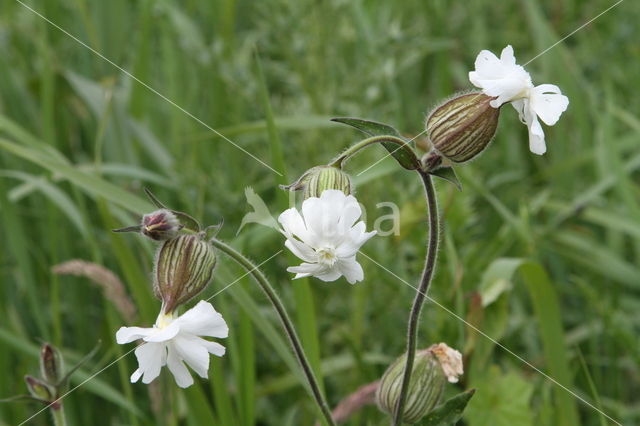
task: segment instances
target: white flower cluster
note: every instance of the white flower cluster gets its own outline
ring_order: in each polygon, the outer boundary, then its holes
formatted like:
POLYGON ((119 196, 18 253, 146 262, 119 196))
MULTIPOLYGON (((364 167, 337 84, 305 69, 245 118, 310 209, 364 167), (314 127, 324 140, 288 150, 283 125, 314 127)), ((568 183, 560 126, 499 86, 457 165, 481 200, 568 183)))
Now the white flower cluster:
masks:
POLYGON ((568 106, 569 102, 568 98, 562 94, 557 86, 549 84, 534 86, 529 74, 521 65, 517 66, 512 47, 509 45, 502 50, 500 58, 487 50, 482 50, 478 55, 475 62, 475 71, 469 72, 469 78, 472 84, 481 89, 484 94, 496 98, 491 101, 491 107, 498 108, 509 101, 517 111, 521 121, 527 125, 529 133, 529 145, 531 152, 540 155, 546 153, 546 148, 543 129, 539 122, 538 117, 546 124, 550 126, 555 124, 568 106))

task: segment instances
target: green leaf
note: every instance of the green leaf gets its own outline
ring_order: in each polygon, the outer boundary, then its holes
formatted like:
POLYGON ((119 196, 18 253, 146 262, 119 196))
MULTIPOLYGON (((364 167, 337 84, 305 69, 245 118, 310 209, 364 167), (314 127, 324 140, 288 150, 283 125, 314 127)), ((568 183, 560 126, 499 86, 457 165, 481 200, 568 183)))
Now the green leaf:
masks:
POLYGON ((375 136, 392 135, 405 141, 407 145, 399 145, 389 142, 382 142, 382 144, 404 169, 415 170, 421 167, 421 164, 415 153, 408 144, 409 141, 405 138, 394 128, 385 124, 372 121, 355 118, 333 118, 331 121, 342 123, 355 128, 370 136, 375 136))
POLYGON ((461 418, 468 403, 475 393, 476 389, 470 389, 451 398, 438 406, 423 418, 420 424, 422 426, 446 426, 453 425, 461 418))
POLYGON ((530 407, 531 397, 534 389, 533 384, 524 379, 514 372, 503 374, 497 366, 492 366, 481 379, 475 381, 478 394, 469 405, 465 413, 465 421, 471 426, 532 426, 533 414, 530 407))
MULTIPOLYGON (((538 323, 540 336, 543 343, 543 347, 548 374, 560 383, 568 388, 572 387, 571 369, 570 369, 561 318, 559 301, 556 292, 545 271, 539 264, 531 263, 525 263, 519 270, 529 291, 538 323)), ((557 406, 563 408, 556 411, 556 425, 573 426, 579 424, 576 402, 575 398, 559 386, 554 386, 554 399, 557 406)))
POLYGON ((490 266, 484 272, 481 283, 478 290, 482 298, 482 306, 486 307, 496 301, 501 294, 511 289, 513 276, 519 266, 523 263, 523 259, 515 258, 499 258, 492 262, 490 266))
POLYGON ((0 148, 41 166, 67 179, 93 197, 102 196, 107 200, 128 210, 138 213, 144 213, 152 210, 151 205, 140 198, 126 191, 121 188, 98 177, 84 172, 73 166, 62 162, 52 157, 49 153, 18 144, 12 141, 5 139, 0 139, 0 148))
POLYGON ((428 173, 453 184, 458 188, 458 190, 462 191, 462 186, 459 180, 455 171, 452 167, 442 167, 428 173))

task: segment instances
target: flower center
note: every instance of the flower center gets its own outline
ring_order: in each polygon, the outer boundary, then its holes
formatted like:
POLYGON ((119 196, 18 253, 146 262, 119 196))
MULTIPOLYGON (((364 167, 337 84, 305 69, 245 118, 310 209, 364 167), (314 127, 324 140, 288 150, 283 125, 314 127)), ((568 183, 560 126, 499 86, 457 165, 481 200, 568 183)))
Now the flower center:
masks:
POLYGON ((329 266, 333 266, 337 260, 337 258, 335 253, 335 249, 331 247, 324 247, 316 250, 317 257, 318 259, 318 263, 329 266))
POLYGON ((162 312, 157 318, 155 325, 156 328, 163 329, 167 327, 168 325, 172 323, 175 318, 173 314, 166 314, 162 312))

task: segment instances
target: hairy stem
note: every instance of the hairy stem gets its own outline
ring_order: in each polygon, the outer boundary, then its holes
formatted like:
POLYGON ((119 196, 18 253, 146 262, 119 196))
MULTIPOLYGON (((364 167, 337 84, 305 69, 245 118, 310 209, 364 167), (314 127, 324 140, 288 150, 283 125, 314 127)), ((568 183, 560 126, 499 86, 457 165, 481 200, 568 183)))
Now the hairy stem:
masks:
POLYGON ((387 142, 393 143, 399 145, 399 149, 405 149, 405 147, 409 148, 413 153, 413 151, 405 141, 398 137, 390 135, 383 135, 381 136, 375 136, 362 140, 348 148, 328 165, 330 166, 342 168, 343 164, 350 158, 363 149, 373 144, 387 142))
POLYGON ((335 424, 331 416, 331 412, 304 352, 300 340, 290 319, 280 299, 271 285, 262 272, 248 259, 230 246, 214 238, 211 243, 230 257, 250 273, 266 295, 276 311, 287 336, 293 348, 294 353, 307 379, 312 395, 316 402, 325 420, 326 424, 333 426, 335 424))
POLYGON ((409 316, 407 336, 407 354, 401 390, 395 409, 394 414, 393 425, 398 426, 402 424, 405 403, 412 372, 417 342, 418 327, 421 310, 425 300, 433 274, 435 266, 439 239, 439 222, 437 200, 434 186, 430 175, 422 171, 418 171, 424 186, 429 217, 429 239, 428 243, 425 263, 419 288, 418 289, 409 316))
POLYGON ((51 406, 50 410, 52 414, 55 426, 65 426, 67 425, 66 418, 65 416, 63 407, 61 402, 56 402, 51 406))

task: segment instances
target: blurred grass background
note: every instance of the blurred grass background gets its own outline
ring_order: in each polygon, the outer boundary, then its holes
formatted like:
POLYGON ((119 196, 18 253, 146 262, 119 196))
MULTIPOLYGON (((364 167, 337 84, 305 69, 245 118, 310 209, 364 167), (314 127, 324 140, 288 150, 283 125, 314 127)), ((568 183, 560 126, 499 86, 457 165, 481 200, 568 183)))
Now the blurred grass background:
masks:
MULTIPOLYGON (((283 248, 281 235, 253 224, 235 236, 242 217, 250 210, 243 193, 249 185, 277 212, 285 207, 286 197, 275 188, 315 165, 324 163, 361 135, 328 121, 333 116, 356 116, 389 123, 407 134, 419 134, 426 112, 444 98, 471 87, 466 78, 480 49, 497 52, 510 43, 522 64, 614 3, 606 0, 516 1, 262 0, 193 0, 29 1, 31 7, 282 173, 281 178, 15 1, 2 0, 0 12, 0 398, 25 392, 23 375, 37 372, 37 348, 44 339, 62 347, 70 365, 102 340, 101 352, 73 378, 75 385, 133 347, 115 346, 114 331, 126 322, 87 278, 52 275, 51 266, 76 257, 103 265, 121 277, 138 309, 138 325, 151 325, 159 307, 148 289, 154 245, 133 235, 112 235, 109 229, 134 223, 151 207, 141 194, 147 186, 169 205, 211 223, 226 218, 222 236, 260 263, 283 248)), ((640 265, 640 96, 639 2, 627 1, 527 66, 536 83, 557 83, 572 102, 556 127, 545 128, 549 153, 539 158, 529 153, 526 130, 510 107, 504 110, 496 139, 481 158, 458 168, 463 192, 440 180, 438 185, 444 224, 439 266, 430 296, 625 425, 640 424, 640 265)), ((127 383, 136 361, 131 354, 65 399, 70 424, 131 425, 311 425, 316 415, 279 326, 263 295, 247 277, 211 300, 231 325, 227 356, 213 361, 209 380, 179 391, 165 371, 150 396, 146 385, 127 383)), ((415 291, 362 256, 366 280, 353 287, 343 281, 327 284, 312 280, 291 282, 284 268, 295 260, 283 253, 263 266, 291 311, 332 406, 363 384, 376 380, 405 346, 405 319, 415 291)), ((460 384, 448 386, 448 395, 473 387, 479 389, 462 420, 468 426, 571 425, 608 425, 609 421, 431 302, 421 320, 420 347, 443 341, 464 351, 467 373, 460 384)), ((390 210, 376 207, 378 202, 393 201, 401 208, 401 236, 372 239, 363 252, 413 284, 419 279, 425 242, 425 209, 418 180, 388 159, 356 178, 359 199, 367 208, 369 224, 390 210)), ((0 424, 16 425, 41 408, 32 404, 1 404, 0 424)), ((244 273, 223 256, 207 298, 244 273)), ((372 406, 350 419, 351 425, 386 424, 387 419, 372 406)), ((354 176, 385 154, 376 147, 348 164, 354 176)), ((43 413, 28 424, 49 425, 49 414, 43 413)))

